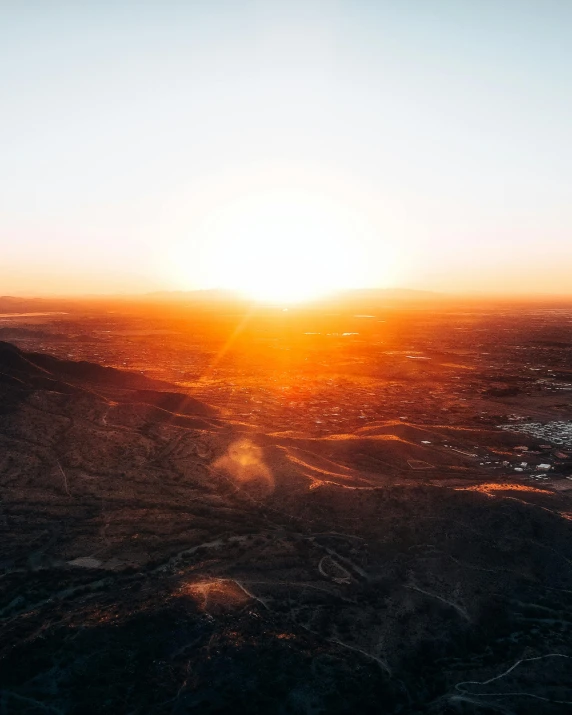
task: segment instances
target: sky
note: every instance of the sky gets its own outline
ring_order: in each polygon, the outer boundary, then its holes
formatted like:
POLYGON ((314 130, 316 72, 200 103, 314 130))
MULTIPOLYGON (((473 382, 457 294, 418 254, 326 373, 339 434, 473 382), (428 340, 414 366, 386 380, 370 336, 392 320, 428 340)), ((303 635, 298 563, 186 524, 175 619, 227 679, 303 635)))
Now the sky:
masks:
POLYGON ((125 293, 255 285, 265 289, 289 276, 325 287, 404 287, 453 292, 572 293, 572 42, 572 2, 568 0, 147 0, 0 0, 0 294, 125 293))

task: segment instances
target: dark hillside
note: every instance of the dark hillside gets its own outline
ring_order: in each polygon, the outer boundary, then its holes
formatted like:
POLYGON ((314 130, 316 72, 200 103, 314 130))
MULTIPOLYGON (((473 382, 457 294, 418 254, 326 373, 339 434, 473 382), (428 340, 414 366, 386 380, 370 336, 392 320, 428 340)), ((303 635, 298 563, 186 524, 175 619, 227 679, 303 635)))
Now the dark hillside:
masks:
POLYGON ((169 386, 163 392, 141 375, 24 352, 2 342, 0 354, 0 713, 88 713, 261 713, 329 715, 351 713, 474 713, 565 714, 572 708, 572 504, 563 479, 533 484, 486 472, 470 451, 479 438, 508 453, 520 436, 498 430, 466 430, 451 449, 457 433, 451 427, 388 421, 352 433, 311 438, 291 433, 267 434, 239 421, 222 418, 206 404, 169 386))

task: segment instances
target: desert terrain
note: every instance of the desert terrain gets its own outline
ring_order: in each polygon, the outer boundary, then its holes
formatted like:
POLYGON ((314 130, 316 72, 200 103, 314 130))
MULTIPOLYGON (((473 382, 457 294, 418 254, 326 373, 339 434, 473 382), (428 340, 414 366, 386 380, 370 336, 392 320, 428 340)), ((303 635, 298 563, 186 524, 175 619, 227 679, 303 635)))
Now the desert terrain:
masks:
POLYGON ((52 300, 0 299, 0 713, 131 713, 268 713, 318 715, 333 713, 568 713, 572 705, 572 303, 456 300, 428 296, 361 293, 307 306, 260 307, 223 296, 154 295, 144 299, 52 300))

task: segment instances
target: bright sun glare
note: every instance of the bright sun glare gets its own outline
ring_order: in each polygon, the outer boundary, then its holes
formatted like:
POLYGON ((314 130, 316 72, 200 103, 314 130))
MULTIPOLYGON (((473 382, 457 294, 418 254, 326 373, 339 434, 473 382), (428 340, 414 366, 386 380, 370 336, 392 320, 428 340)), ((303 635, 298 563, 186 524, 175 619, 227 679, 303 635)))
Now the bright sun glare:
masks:
POLYGON ((299 191, 270 190, 250 194, 220 206, 205 217, 199 229, 201 250, 199 258, 206 286, 236 290, 249 297, 266 302, 290 303, 312 299, 338 290, 363 286, 367 278, 367 243, 373 239, 373 230, 362 215, 342 206, 331 197, 299 191))

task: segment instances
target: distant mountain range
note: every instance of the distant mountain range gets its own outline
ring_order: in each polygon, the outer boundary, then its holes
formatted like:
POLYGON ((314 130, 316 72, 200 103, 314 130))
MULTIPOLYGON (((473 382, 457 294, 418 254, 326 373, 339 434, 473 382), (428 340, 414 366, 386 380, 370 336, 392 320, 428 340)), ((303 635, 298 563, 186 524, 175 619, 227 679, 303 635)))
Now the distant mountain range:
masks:
MULTIPOLYGON (((451 297, 444 294, 431 291, 401 288, 364 288, 336 291, 310 302, 318 302, 343 298, 353 298, 407 300, 431 299, 437 297, 451 297)), ((224 301, 237 299, 246 300, 238 291, 219 289, 206 289, 204 290, 178 291, 162 291, 145 294, 145 298, 154 298, 163 300, 176 299, 195 299, 218 300, 224 301)))
MULTIPOLYGON (((206 289, 185 291, 163 291, 134 295, 94 295, 59 297, 24 297, 0 296, 0 313, 12 314, 36 312, 71 311, 78 308, 82 303, 92 303, 103 304, 107 302, 131 304, 138 303, 191 303, 221 305, 230 303, 247 305, 256 302, 236 291, 220 289, 206 289)), ((400 288, 377 289, 367 288, 341 291, 300 304, 303 305, 319 305, 342 302, 347 302, 354 306, 359 305, 370 305, 390 302, 417 303, 433 301, 449 301, 457 298, 447 294, 428 291, 400 288)), ((284 305, 279 302, 268 301, 269 305, 277 304, 284 305)), ((264 305, 264 301, 259 302, 264 305)))
MULTIPOLYGON (((265 301, 254 301, 237 291, 222 289, 206 289, 183 291, 159 291, 141 294, 124 294, 32 297, 0 296, 0 319, 3 313, 10 314, 38 312, 73 311, 86 304, 104 305, 160 303, 235 304, 249 305, 253 303, 264 305, 265 301)), ((572 299, 568 296, 550 295, 524 295, 460 294, 405 288, 364 288, 338 291, 314 300, 300 303, 300 305, 315 306, 337 304, 344 302, 356 309, 360 305, 364 308, 389 304, 426 305, 451 303, 473 305, 484 303, 504 304, 509 303, 558 305, 569 307, 572 299)), ((267 305, 285 305, 277 301, 267 301, 267 305)))

